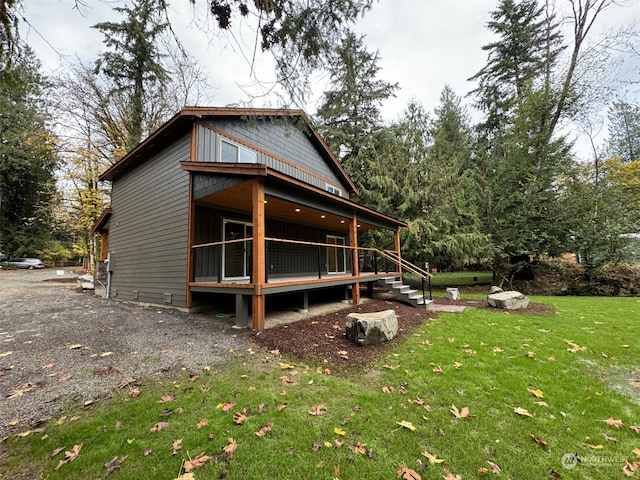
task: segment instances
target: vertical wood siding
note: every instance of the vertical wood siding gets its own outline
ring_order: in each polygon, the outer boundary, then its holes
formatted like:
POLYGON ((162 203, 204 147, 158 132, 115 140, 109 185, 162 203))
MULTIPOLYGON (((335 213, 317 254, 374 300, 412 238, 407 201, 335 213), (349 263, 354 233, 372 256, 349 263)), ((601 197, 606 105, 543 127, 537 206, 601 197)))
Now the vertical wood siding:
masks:
POLYGON ((189 173, 180 169, 179 162, 189 160, 190 136, 186 135, 175 142, 161 153, 156 155, 122 177, 114 179, 112 187, 112 206, 113 210, 110 233, 110 251, 114 254, 112 289, 118 292, 116 298, 129 300, 133 299, 133 290, 138 292, 137 301, 160 304, 165 303, 165 293, 171 293, 171 306, 186 307, 186 283, 189 191, 189 173))

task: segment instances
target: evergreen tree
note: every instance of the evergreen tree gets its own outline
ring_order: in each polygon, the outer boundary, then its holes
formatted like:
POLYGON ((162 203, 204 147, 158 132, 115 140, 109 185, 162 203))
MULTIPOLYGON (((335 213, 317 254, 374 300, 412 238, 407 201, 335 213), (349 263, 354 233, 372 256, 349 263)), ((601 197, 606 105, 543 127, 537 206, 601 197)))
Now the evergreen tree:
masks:
POLYGON ((42 90, 44 82, 39 73, 39 64, 29 49, 25 48, 20 51, 15 51, 13 57, 2 64, 0 70, 0 248, 5 254, 14 256, 37 255, 50 239, 52 220, 52 203, 56 194, 54 173, 57 163, 55 139, 47 129, 42 105, 44 104, 42 90))
POLYGON ((358 37, 353 32, 349 32, 335 53, 330 56, 328 67, 330 73, 331 89, 324 92, 323 100, 317 112, 321 122, 320 130, 332 151, 337 155, 358 186, 362 185, 366 180, 366 173, 360 163, 359 154, 363 143, 367 141, 367 137, 381 127, 382 123, 380 109, 382 102, 393 95, 398 86, 377 78, 380 70, 378 52, 372 53, 367 50, 363 36, 358 37))
POLYGON ((434 110, 434 117, 430 122, 429 129, 432 143, 428 149, 423 168, 425 196, 424 212, 428 221, 433 225, 431 235, 427 243, 431 263, 442 269, 458 268, 490 255, 490 242, 487 236, 481 232, 481 223, 479 215, 479 192, 477 186, 478 178, 472 162, 473 142, 468 114, 461 105, 461 101, 449 86, 445 86, 440 97, 440 105, 434 110))
POLYGON ((167 73, 161 62, 157 39, 168 27, 160 13, 167 7, 165 0, 133 0, 132 7, 115 7, 115 11, 124 15, 125 19, 118 23, 112 22, 99 23, 93 26, 104 34, 107 51, 103 52, 96 64, 96 71, 102 72, 114 81, 116 88, 114 92, 125 93, 127 97, 129 113, 126 126, 128 131, 127 150, 132 149, 139 143, 145 133, 145 106, 152 92, 162 87, 166 81, 167 73))
POLYGON ((609 151, 612 156, 616 156, 627 162, 636 160, 640 160, 640 105, 633 104, 619 100, 614 102, 609 110, 609 151))

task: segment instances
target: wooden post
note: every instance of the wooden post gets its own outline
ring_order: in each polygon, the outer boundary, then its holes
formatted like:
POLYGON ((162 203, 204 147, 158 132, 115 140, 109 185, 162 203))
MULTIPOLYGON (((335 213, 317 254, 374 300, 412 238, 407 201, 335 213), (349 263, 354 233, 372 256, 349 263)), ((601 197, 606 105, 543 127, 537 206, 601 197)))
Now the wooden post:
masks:
MULTIPOLYGON (((357 221, 356 213, 354 211, 353 217, 350 221, 349 229, 350 237, 349 241, 350 243, 352 255, 352 276, 359 277, 358 250, 358 244, 357 221)), ((352 304, 360 304, 360 294, 359 283, 355 282, 352 287, 352 304)))
POLYGON ((402 274, 401 261, 401 254, 400 235, 400 231, 399 226, 394 233, 394 239, 395 249, 397 257, 398 263, 397 267, 400 274, 402 274))
POLYGON ((188 172, 189 178, 189 196, 188 213, 187 211, 188 218, 187 227, 188 231, 187 235, 188 239, 187 246, 187 266, 186 299, 186 308, 191 308, 193 300, 191 290, 189 284, 194 279, 193 272, 194 268, 193 261, 194 252, 192 246, 194 244, 195 232, 193 217, 195 213, 195 205, 193 199, 193 178, 191 172, 188 172))
POLYGON ((264 181, 261 177, 253 180, 252 189, 253 231, 252 254, 252 271, 254 290, 253 294, 252 313, 252 325, 254 330, 263 330, 265 317, 265 298, 263 294, 263 287, 265 280, 266 269, 265 264, 265 209, 264 200, 265 196, 264 185, 264 181))

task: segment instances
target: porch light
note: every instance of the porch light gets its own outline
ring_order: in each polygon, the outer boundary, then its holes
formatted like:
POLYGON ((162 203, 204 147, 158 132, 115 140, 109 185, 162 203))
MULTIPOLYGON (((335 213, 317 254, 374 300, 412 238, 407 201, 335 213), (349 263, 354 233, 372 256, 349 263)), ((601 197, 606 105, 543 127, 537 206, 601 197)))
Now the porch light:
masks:
POLYGON ((302 210, 300 208, 296 208, 295 211, 295 212, 299 212, 302 210))
POLYGON ((341 220, 340 223, 343 224, 345 223, 345 220, 341 220))
POLYGON ((321 215, 320 218, 322 219, 326 218, 326 215, 321 215))

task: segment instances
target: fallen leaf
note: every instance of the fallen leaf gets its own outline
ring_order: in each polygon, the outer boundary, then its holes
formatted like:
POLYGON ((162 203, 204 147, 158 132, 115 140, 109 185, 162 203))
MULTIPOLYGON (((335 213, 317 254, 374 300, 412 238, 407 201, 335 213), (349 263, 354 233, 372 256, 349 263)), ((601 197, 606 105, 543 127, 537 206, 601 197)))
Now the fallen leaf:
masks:
POLYGON ((447 467, 446 471, 446 475, 442 478, 444 478, 444 480, 462 480, 462 479, 461 475, 458 474, 454 475, 447 467))
POLYGON ((334 429, 334 433, 338 435, 342 436, 346 435, 346 431, 337 427, 335 428, 334 429))
POLYGON ((603 437, 607 440, 613 442, 617 442, 619 441, 617 437, 614 437, 607 434, 603 434, 603 437))
POLYGON ((83 444, 78 444, 80 445, 74 445, 74 447, 69 451, 65 451, 65 458, 59 461, 59 462, 55 468, 55 470, 57 470, 62 466, 66 464, 75 460, 79 454, 83 444))
POLYGON ((280 368, 283 369, 294 369, 295 367, 295 365, 293 365, 286 363, 279 363, 280 368))
POLYGON ((537 398, 544 398, 544 396, 543 392, 539 389, 533 389, 527 388, 527 392, 531 393, 533 395, 537 398))
POLYGON ((171 401, 175 399, 175 395, 171 393, 170 394, 166 394, 162 395, 158 403, 166 403, 171 401))
POLYGON ((439 374, 443 374, 444 372, 441 367, 437 366, 432 369, 433 372, 439 374))
POLYGON ((280 379, 283 384, 292 384, 295 382, 288 376, 281 376, 280 379))
POLYGON ((421 480, 421 478, 419 474, 413 470, 408 468, 409 467, 403 467, 397 471, 397 476, 398 478, 402 478, 404 480, 421 480))
POLYGON ((231 456, 236 451, 237 447, 237 442, 232 438, 228 438, 228 443, 223 449, 224 452, 231 456))
POLYGON ((193 459, 185 461, 183 465, 184 470, 188 473, 193 471, 194 469, 199 468, 203 466, 208 462, 214 458, 209 456, 208 456, 203 453, 197 456, 193 459))
POLYGON ((623 463, 622 471, 625 476, 630 476, 628 477, 634 476, 636 472, 640 466, 638 463, 633 462, 629 462, 629 461, 625 459, 624 458, 623 463))
POLYGON ((496 474, 500 474, 501 472, 501 471, 500 467, 496 464, 490 461, 487 461, 487 464, 489 464, 491 468, 491 471, 496 474))
POLYGON ((547 442, 542 439, 541 438, 531 434, 530 436, 534 442, 543 447, 543 448, 547 448, 548 445, 547 442))
POLYGON ((321 404, 313 406, 308 410, 309 414, 313 416, 321 416, 325 414, 327 410, 327 408, 325 404, 321 404))
POLYGON ((128 456, 129 455, 127 455, 120 457, 116 456, 114 457, 108 462, 104 465, 107 470, 107 474, 108 474, 112 473, 115 469, 120 467, 120 466, 128 456))
POLYGON ((104 352, 98 355, 101 357, 105 357, 108 356, 113 355, 113 352, 107 351, 108 352, 104 352))
POLYGON ((617 428, 621 428, 625 424, 621 421, 623 420, 616 420, 611 417, 610 417, 607 419, 602 421, 613 427, 617 428))
POLYGON ((179 451, 182 447, 182 439, 175 439, 172 445, 172 455, 177 455, 179 451))
POLYGON ((382 392, 387 393, 393 393, 395 390, 396 389, 392 386, 384 386, 381 388, 382 392))
POLYGON ((600 450, 604 448, 604 446, 599 444, 597 445, 587 443, 586 445, 590 448, 596 450, 600 450))
POLYGON ((630 429, 636 433, 640 434, 640 426, 629 426, 630 429))
POLYGON ((255 435, 259 437, 263 437, 273 428, 274 424, 273 422, 269 422, 264 426, 257 432, 255 432, 255 435))
POLYGON ((366 444, 359 442, 355 444, 349 445, 349 449, 354 453, 360 455, 367 455, 366 444))
POLYGON ((237 425, 241 425, 245 422, 248 417, 247 416, 247 409, 245 408, 240 412, 236 412, 233 417, 234 421, 237 425))
POLYGON ((401 426, 399 427, 405 428, 409 430, 414 431, 416 430, 416 428, 412 423, 412 422, 405 421, 401 421, 396 423, 401 426))
POLYGON ((425 450, 425 451, 422 452, 422 455, 426 457, 429 461, 430 464, 437 464, 442 463, 446 460, 442 459, 438 459, 436 455, 432 454, 425 450))
POLYGON ((458 369, 462 367, 464 365, 461 363, 456 361, 456 362, 453 363, 454 368, 458 369))
POLYGON ((177 479, 174 480, 195 480, 194 474, 191 472, 187 472, 189 473, 186 473, 175 478, 177 479))
POLYGON ((216 407, 218 409, 222 409, 223 411, 227 411, 233 408, 236 404, 233 402, 227 402, 223 403, 219 403, 216 407))
POLYGON ((169 424, 168 422, 157 422, 150 430, 150 432, 155 432, 168 428, 169 424))
POLYGON ((452 414, 453 414, 455 418, 460 419, 468 418, 470 415, 469 409, 468 407, 464 407, 460 410, 454 405, 452 405, 450 410, 452 414))
POLYGON ((521 407, 518 407, 514 408, 514 413, 515 413, 522 416, 532 417, 533 419, 533 415, 525 409, 521 407))
POLYGON ((633 453, 638 457, 640 457, 640 448, 635 447, 632 449, 632 453, 633 453))
POLYGON ((209 421, 207 418, 202 418, 197 424, 197 428, 199 429, 203 428, 203 427, 208 425, 209 421))
POLYGON ((538 402, 534 402, 534 404, 545 407, 548 407, 548 404, 544 401, 536 401, 538 402))

